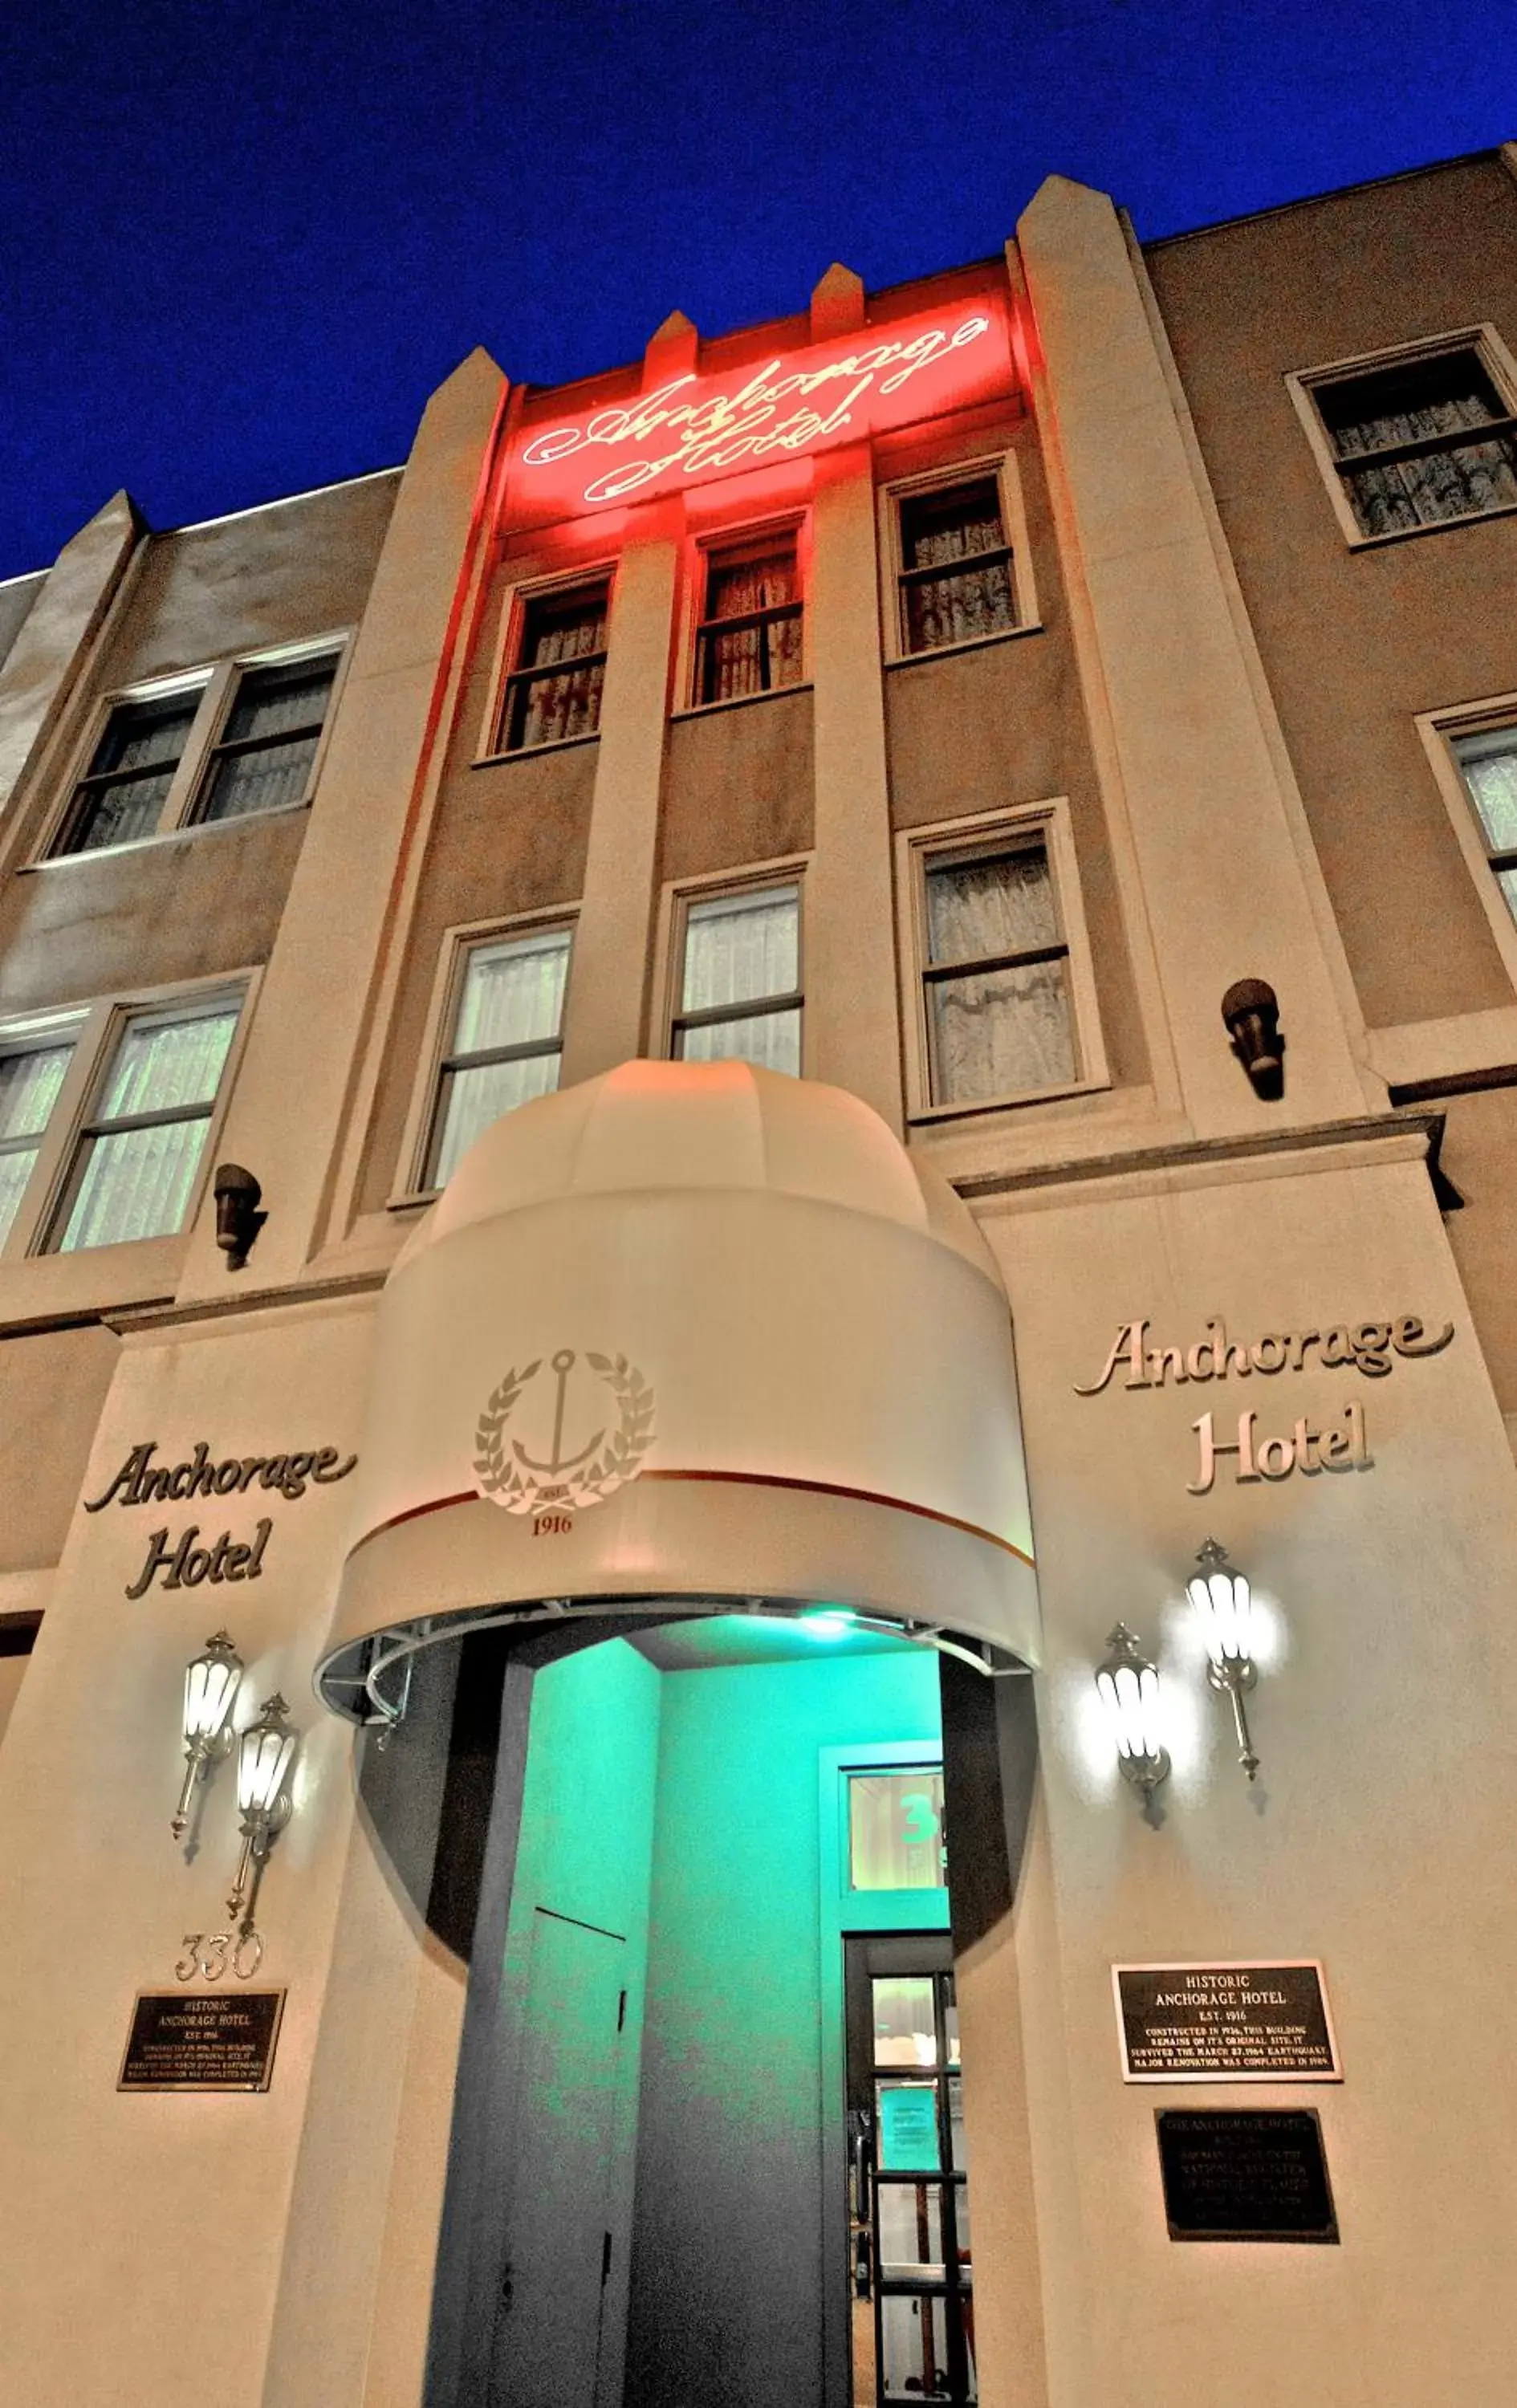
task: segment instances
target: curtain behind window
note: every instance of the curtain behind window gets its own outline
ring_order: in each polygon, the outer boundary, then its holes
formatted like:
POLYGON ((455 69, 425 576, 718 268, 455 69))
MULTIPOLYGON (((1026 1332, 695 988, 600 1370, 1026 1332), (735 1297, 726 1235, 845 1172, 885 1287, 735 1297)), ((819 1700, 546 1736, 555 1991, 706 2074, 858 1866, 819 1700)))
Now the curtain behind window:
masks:
POLYGON ((8 1236, 74 1050, 72 1043, 36 1049, 0 1057, 0 1244, 8 1236))
POLYGON ((450 1060, 444 1068, 428 1184, 445 1185, 461 1158, 484 1129, 517 1105, 551 1091, 557 1086, 560 1059, 558 1046, 570 944, 569 931, 559 928, 537 936, 476 946, 468 953, 450 1060), (468 1059, 535 1042, 544 1046, 541 1052, 505 1061, 468 1059))
POLYGON ((915 652, 1000 632, 1016 625, 1009 561, 1004 558, 972 566, 975 556, 1004 549, 1006 540, 995 481, 989 479, 944 495, 908 497, 902 504, 902 544, 907 569, 942 568, 943 576, 909 579, 904 586, 907 647, 915 652))
POLYGON ((94 1121, 95 1133, 84 1139, 82 1168, 58 1246, 64 1252, 175 1232, 181 1226, 206 1140, 211 1110, 238 1017, 236 1008, 174 1023, 131 1022, 122 1038, 94 1121), (146 1114, 171 1111, 178 1117, 145 1127, 112 1128, 109 1124, 146 1114))
MULTIPOLYGON (((538 677, 518 686, 509 742, 520 748, 594 733, 598 725, 605 664, 598 660, 581 669, 565 668, 564 675, 538 677)), ((606 651, 608 597, 602 593, 566 607, 529 609, 520 666, 522 669, 546 667, 606 651)))
MULTIPOLYGON (((1340 461, 1348 465, 1357 454, 1481 428, 1507 415, 1499 396, 1473 352, 1458 352, 1442 359, 1323 388, 1318 398, 1340 461)), ((1341 471, 1361 531, 1375 535, 1453 519, 1517 502, 1517 448, 1508 434, 1358 469, 1345 464, 1341 471)))
MULTIPOLYGON (((701 698, 706 701, 735 699, 799 681, 802 665, 802 621, 798 611, 786 617, 727 630, 708 626, 705 635, 701 698)), ((793 548, 759 558, 725 564, 714 560, 708 573, 706 611, 708 621, 740 617, 752 612, 793 605, 798 600, 796 565, 793 548)))
POLYGON ((304 801, 336 671, 331 659, 280 669, 245 673, 221 746, 250 745, 246 752, 218 752, 199 816, 208 823, 292 806, 304 801))
POLYGON ((88 783, 69 831, 59 850, 67 853, 102 849, 154 834, 200 701, 197 695, 162 702, 122 705, 114 710, 92 762, 88 783))
MULTIPOLYGON (((792 885, 722 896, 692 905, 687 912, 680 1010, 686 1013, 718 1010, 725 1005, 794 994, 799 984, 799 889, 792 885)), ((795 1076, 800 1072, 801 1010, 792 1008, 709 1022, 680 1031, 679 1054, 688 1060, 742 1059, 795 1076)))
MULTIPOLYGON (((1491 854, 1517 853, 1517 730, 1508 729, 1457 740, 1454 748, 1467 790, 1478 812, 1491 854)), ((1495 873, 1510 908, 1517 919, 1517 868, 1497 868, 1495 873)))
MULTIPOLYGON (((1076 1069, 1065 957, 1049 961, 1001 967, 928 982, 926 989, 935 1103, 959 1102, 1072 1082, 1076 1069)), ((928 867, 926 883, 929 960, 936 966, 1035 951, 1060 941, 1048 859, 1041 846, 1004 855, 928 867)))

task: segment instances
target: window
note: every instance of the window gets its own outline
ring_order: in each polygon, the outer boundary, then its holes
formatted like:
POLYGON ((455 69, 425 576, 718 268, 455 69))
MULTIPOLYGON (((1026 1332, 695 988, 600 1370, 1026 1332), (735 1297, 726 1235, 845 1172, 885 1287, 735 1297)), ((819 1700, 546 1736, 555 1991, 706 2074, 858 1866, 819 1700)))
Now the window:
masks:
POLYGON ((70 1254, 127 1240, 170 1235, 181 1229, 192 1207, 244 998, 243 990, 219 986, 145 1004, 108 999, 0 1027, 0 1251, 13 1260, 36 1252, 70 1254))
POLYGON ((961 482, 904 493, 898 496, 898 631, 901 650, 909 655, 979 639, 1015 628, 1019 623, 1009 545, 998 476, 993 471, 961 482))
POLYGON ((171 689, 124 698, 112 705, 50 850, 52 858, 107 850, 182 828, 297 806, 308 799, 337 664, 337 653, 328 652, 278 663, 227 664, 171 689))
POLYGON ((683 902, 679 941, 678 1003, 671 1022, 671 1057, 700 1061, 738 1058, 798 1077, 801 1068, 800 890, 797 882, 748 886, 683 902))
POLYGON ((76 1144, 49 1240, 49 1250, 65 1254, 118 1241, 172 1234, 183 1225, 238 1016, 238 1001, 223 995, 188 1010, 182 1007, 131 1014, 121 1027, 76 1144))
POLYGON ((328 657, 245 671, 238 683, 235 701, 201 781, 193 818, 208 824, 302 803, 309 790, 313 764, 327 709, 336 669, 336 658, 328 657))
POLYGON ((77 1023, 36 1035, 25 1043, 0 1039, 0 1247, 9 1236, 38 1160, 41 1145, 74 1054, 78 1027, 77 1023))
POLYGON ((1481 732, 1451 735, 1451 745, 1467 794, 1477 816, 1488 862, 1509 910, 1517 921, 1517 724, 1481 732))
POLYGON ((592 736, 598 730, 607 652, 609 587, 603 580, 593 586, 528 595, 522 605, 516 665, 508 677, 500 744, 508 752, 592 736))
POLYGON ((915 996, 908 996, 908 1018, 916 1022, 918 1042, 907 1054, 912 1113, 952 1112, 1106 1083, 1090 959, 1080 910, 1078 876, 1066 803, 1057 800, 911 833, 900 838, 904 960, 915 960, 915 996))
POLYGON ((736 700, 798 683, 802 677, 802 618, 795 530, 791 528, 707 553, 703 617, 697 631, 695 700, 701 704, 736 700))
POLYGON ((1305 394, 1326 440, 1326 458, 1357 538, 1382 538, 1517 507, 1517 417, 1499 370, 1495 338, 1477 337, 1346 373, 1323 373, 1291 380, 1295 393, 1305 394))
POLYGON ((561 926, 469 943, 460 949, 446 1022, 445 1050, 439 1066, 422 1185, 428 1190, 443 1187, 465 1152, 488 1125, 520 1104, 557 1088, 562 1043, 562 1018, 571 941, 570 929, 561 926))

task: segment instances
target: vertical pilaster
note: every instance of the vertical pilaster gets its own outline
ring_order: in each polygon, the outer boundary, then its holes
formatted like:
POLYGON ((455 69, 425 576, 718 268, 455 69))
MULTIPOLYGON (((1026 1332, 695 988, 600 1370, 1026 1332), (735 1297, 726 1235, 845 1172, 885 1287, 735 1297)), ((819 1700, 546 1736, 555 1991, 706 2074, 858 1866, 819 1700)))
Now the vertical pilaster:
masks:
POLYGON ((1050 480, 1061 492, 1088 600, 1095 660, 1081 664, 1087 683, 1100 680, 1141 890, 1129 903, 1152 930, 1185 1109, 1195 1129, 1210 1136, 1274 1123, 1350 1116, 1366 1106, 1310 880, 1316 875, 1296 799, 1284 790, 1238 626, 1200 482, 1120 221, 1107 197, 1059 177, 1047 180, 1021 222, 1017 236, 1043 356, 1035 390, 1050 480), (1265 977, 1279 992, 1287 1049, 1285 1109, 1258 1100, 1232 1054, 1219 1015, 1224 991, 1241 976, 1265 977))
POLYGON ((566 1085, 607 1070, 642 1052, 646 971, 655 896, 658 830, 679 553, 675 509, 655 505, 630 531, 619 566, 613 595, 583 895, 566 1003, 561 1082, 566 1085))
POLYGON ((807 1067, 809 1074, 859 1095, 899 1133, 903 1113, 883 686, 880 642, 875 497, 869 448, 858 445, 817 461, 813 512, 813 568, 809 609, 809 652, 813 682, 816 794, 814 852, 806 884, 807 1067))
POLYGON ((144 531, 129 496, 122 490, 107 502, 62 551, 44 581, 0 674, 0 811, 7 806, 25 770, 48 738, 144 531))

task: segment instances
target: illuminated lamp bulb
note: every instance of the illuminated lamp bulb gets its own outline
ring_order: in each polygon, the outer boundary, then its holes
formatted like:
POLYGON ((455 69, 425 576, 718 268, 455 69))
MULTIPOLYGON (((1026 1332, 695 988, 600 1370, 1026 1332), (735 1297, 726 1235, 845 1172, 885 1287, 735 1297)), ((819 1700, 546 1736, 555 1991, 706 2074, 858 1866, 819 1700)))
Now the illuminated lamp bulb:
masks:
POLYGON ((191 1802, 196 1783, 208 1776, 212 1762, 230 1752, 234 1735, 229 1718, 245 1667, 225 1629, 211 1636, 203 1652, 186 1666, 181 1723, 186 1767, 178 1807, 170 1824, 175 1838, 181 1837, 187 1826, 191 1802))
POLYGON ((238 1791, 243 1845, 236 1881, 227 1903, 229 1915, 240 1916, 243 1933, 250 1930, 258 1885, 275 1838, 293 1811, 287 1784, 300 1738, 288 1725, 286 1701, 277 1693, 265 1703, 257 1721, 243 1733, 239 1743, 238 1791))
POLYGON ((1200 1622, 1209 1656, 1208 1681, 1214 1689, 1228 1696, 1232 1707, 1239 1762, 1251 1782, 1255 1779, 1260 1760, 1253 1750, 1242 1694, 1255 1685, 1257 1674, 1252 1656, 1252 1592, 1248 1578, 1229 1566, 1226 1550, 1209 1538, 1196 1553, 1201 1571, 1189 1579, 1186 1592, 1200 1622))
POLYGON ((827 1610, 807 1614, 799 1619, 798 1627, 809 1638, 823 1642, 835 1642, 852 1635, 854 1617, 845 1611, 827 1610))
POLYGON ((1136 1633, 1120 1620, 1109 1636, 1109 1655, 1095 1671, 1095 1684, 1104 1705, 1123 1776, 1141 1792, 1146 1805, 1170 1772, 1170 1759, 1162 1739, 1160 1683, 1157 1667, 1142 1655, 1136 1633))

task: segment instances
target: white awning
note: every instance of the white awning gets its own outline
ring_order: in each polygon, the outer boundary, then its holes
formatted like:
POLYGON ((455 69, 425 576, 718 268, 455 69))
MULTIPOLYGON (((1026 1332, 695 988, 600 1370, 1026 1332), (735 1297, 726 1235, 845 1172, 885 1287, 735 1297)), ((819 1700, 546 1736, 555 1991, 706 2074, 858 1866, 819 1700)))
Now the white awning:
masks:
POLYGON ((1037 1660, 1037 1606, 1009 1311, 993 1258, 964 1205, 853 1096, 742 1064, 636 1063, 514 1111, 481 1135, 398 1258, 381 1298, 367 1427, 354 1481, 354 1526, 320 1688, 336 1710, 369 1720, 394 1693, 383 1669, 416 1646, 522 1612, 718 1611, 826 1602, 926 1632, 952 1630, 1027 1664, 1037 1660))

